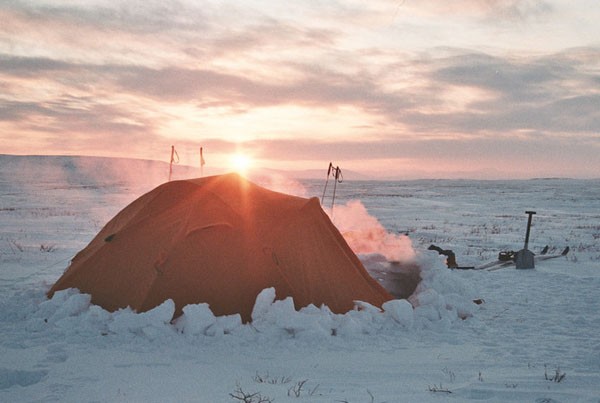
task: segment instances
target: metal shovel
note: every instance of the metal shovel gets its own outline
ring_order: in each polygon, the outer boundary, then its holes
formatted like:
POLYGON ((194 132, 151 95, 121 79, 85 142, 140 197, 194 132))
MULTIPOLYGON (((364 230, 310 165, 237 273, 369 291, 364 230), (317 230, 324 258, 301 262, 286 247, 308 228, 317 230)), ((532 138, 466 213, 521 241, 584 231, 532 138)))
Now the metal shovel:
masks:
POLYGON ((534 211, 526 211, 526 214, 528 214, 528 220, 524 248, 517 252, 515 260, 517 270, 518 269, 532 269, 535 267, 534 258, 534 253, 528 250, 528 246, 530 233, 530 229, 532 221, 532 216, 537 213, 534 211))

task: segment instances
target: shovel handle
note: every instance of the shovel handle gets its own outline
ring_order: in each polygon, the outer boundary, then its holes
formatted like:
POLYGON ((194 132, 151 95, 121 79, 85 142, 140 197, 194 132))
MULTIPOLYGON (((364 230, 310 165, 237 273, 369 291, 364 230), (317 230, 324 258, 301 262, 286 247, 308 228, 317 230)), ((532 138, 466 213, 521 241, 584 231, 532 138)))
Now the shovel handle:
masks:
POLYGON ((532 221, 532 216, 537 213, 534 211, 526 211, 526 214, 528 214, 528 220, 526 234, 524 249, 527 250, 528 248, 529 239, 530 233, 530 229, 532 221))

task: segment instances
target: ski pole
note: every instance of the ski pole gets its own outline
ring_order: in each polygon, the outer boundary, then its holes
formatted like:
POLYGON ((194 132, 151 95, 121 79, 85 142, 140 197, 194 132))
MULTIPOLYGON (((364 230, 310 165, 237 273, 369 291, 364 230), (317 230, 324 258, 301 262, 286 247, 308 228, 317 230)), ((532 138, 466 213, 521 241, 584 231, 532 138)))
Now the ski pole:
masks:
POLYGON ((329 177, 331 173, 333 166, 333 165, 330 161, 328 169, 326 181, 321 201, 322 206, 324 203, 324 199, 328 183, 329 177))

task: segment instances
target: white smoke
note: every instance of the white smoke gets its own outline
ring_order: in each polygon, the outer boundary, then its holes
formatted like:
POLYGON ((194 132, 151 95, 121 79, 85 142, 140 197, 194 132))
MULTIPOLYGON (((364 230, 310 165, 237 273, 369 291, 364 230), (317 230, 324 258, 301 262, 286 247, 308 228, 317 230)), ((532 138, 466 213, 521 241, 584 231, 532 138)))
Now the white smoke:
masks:
POLYGON ((308 197, 306 188, 297 180, 285 176, 281 174, 273 173, 268 173, 252 177, 251 180, 261 186, 274 191, 286 194, 302 197, 308 197))
MULTIPOLYGON (((334 216, 332 220, 354 252, 358 254, 380 254, 386 257, 387 261, 398 261, 405 262, 413 260, 416 255, 412 242, 408 236, 401 234, 397 234, 389 233, 378 220, 377 218, 369 214, 362 202, 358 200, 352 200, 343 205, 336 205, 334 208, 334 216)), ((332 212, 327 212, 330 216, 332 212)))

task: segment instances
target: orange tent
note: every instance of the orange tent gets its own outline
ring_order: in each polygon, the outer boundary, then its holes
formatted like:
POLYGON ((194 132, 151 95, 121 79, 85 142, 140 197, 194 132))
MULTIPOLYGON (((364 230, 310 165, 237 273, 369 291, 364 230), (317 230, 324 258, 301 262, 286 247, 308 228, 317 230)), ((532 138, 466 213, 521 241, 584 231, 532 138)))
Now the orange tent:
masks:
POLYGON ((367 272, 321 207, 317 198, 306 199, 275 192, 260 187, 235 174, 168 182, 140 197, 115 216, 82 251, 74 257, 69 267, 49 291, 49 298, 60 289, 75 288, 92 296, 92 302, 110 311, 129 306, 139 312, 150 310, 167 299, 174 299, 177 317, 186 304, 208 303, 215 315, 239 313, 245 322, 249 322, 256 297, 264 288, 275 287, 278 300, 291 295, 298 309, 309 304, 326 304, 333 312, 342 313, 352 309, 354 300, 361 300, 377 306, 393 298, 367 272))

